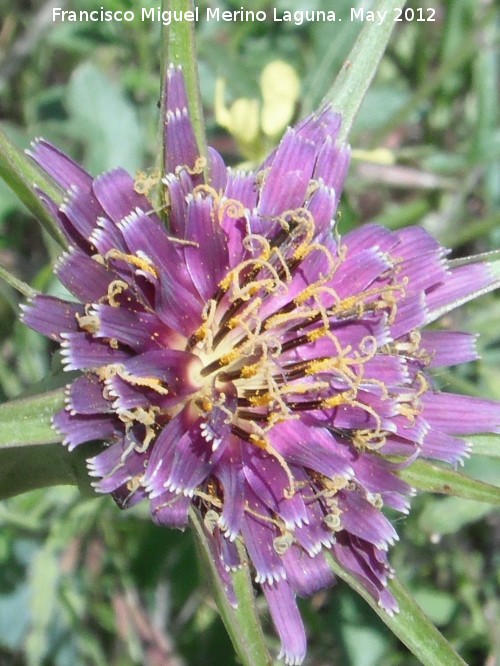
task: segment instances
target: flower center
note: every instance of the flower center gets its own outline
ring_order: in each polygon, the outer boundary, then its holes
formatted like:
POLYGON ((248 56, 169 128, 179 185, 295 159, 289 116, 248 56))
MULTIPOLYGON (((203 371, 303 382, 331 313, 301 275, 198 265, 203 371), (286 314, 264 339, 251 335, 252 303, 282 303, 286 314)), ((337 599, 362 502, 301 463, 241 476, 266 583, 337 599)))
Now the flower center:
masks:
POLYGON ((336 272, 345 259, 346 248, 339 242, 320 243, 315 239, 315 223, 307 209, 298 209, 287 213, 279 219, 280 227, 272 240, 256 234, 248 234, 243 241, 246 257, 220 281, 217 293, 207 302, 203 314, 203 323, 188 340, 186 349, 198 355, 201 361, 199 382, 201 387, 193 400, 207 420, 207 439, 218 442, 227 430, 245 441, 272 452, 268 432, 279 422, 299 418, 301 413, 347 409, 356 410, 360 414, 359 444, 372 443, 375 448, 383 444, 382 421, 375 407, 360 397, 360 392, 371 391, 383 399, 387 398, 387 389, 382 381, 368 378, 364 371, 366 364, 380 351, 377 339, 371 332, 377 319, 395 320, 398 299, 404 292, 402 284, 396 280, 397 270, 374 286, 343 298, 333 286, 336 272), (351 321, 365 319, 367 334, 358 338, 357 345, 347 344, 341 333, 351 321), (210 421, 215 411, 219 418, 219 433, 210 421))

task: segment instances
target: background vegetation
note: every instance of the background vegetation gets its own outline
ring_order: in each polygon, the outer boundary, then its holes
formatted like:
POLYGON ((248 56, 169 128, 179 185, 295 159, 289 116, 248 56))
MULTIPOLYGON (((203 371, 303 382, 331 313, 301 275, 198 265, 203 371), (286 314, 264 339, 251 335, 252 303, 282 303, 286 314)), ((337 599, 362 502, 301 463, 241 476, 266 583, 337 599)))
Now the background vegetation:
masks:
MULTIPOLYGON (((35 491, 0 503, 0 666, 91 666, 233 666, 233 651, 204 583, 191 536, 152 526, 145 506, 121 513, 109 498, 83 498, 75 488, 59 486, 35 491)), ((460 256, 500 247, 500 132, 498 124, 498 31, 500 9, 493 0, 410 0, 406 6, 436 9, 436 22, 400 22, 350 138, 356 153, 341 206, 340 232, 372 219, 394 229, 412 223, 422 224, 460 256)), ((52 3, 39 0, 0 0, 0 119, 8 134, 23 148, 37 135, 51 140, 96 174, 119 164, 134 171, 154 164, 157 142, 160 26, 152 23, 52 23, 52 3)), ((392 553, 392 563, 430 617, 471 666, 500 664, 500 519, 487 504, 428 495, 415 498, 411 517, 396 520, 401 540, 392 553)), ((335 10, 342 23, 201 23, 197 26, 200 70, 209 139, 232 164, 241 161, 235 138, 216 124, 213 110, 216 78, 225 77, 227 104, 239 97, 261 99, 259 77, 266 64, 279 58, 294 66, 302 84, 296 118, 315 109, 345 59, 361 24, 347 20, 352 3, 336 0, 335 10)), ((307 666, 410 666, 416 662, 354 593, 342 584, 303 603, 310 638, 307 666)), ((56 294, 60 289, 49 268, 58 250, 4 184, 0 182, 0 263, 40 290, 56 294)), ((45 339, 16 323, 18 295, 3 284, 0 299, 0 402, 23 393, 50 373, 53 349, 45 339)), ((446 388, 500 399, 500 300, 489 295, 446 319, 454 328, 479 332, 482 359, 457 372, 440 372, 435 381, 446 388)), ((332 8, 329 0, 255 0, 245 8, 286 10, 332 8)), ((477 478, 498 483, 500 459, 470 459, 465 470, 477 478)), ((133 0, 67 0, 66 9, 138 9, 133 0)), ((210 5, 239 10, 244 3, 218 0, 210 5)))

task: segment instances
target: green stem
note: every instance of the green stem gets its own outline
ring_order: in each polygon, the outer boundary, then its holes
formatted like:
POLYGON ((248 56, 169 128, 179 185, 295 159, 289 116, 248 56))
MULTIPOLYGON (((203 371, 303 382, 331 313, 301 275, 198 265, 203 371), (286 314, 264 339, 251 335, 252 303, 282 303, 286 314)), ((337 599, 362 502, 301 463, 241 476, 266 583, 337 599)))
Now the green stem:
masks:
POLYGON ((0 405, 0 449, 39 445, 58 442, 62 441, 62 436, 56 432, 52 426, 52 416, 64 407, 65 390, 61 388, 32 396, 12 400, 0 405))
POLYGON ((29 286, 29 285, 13 276, 7 269, 0 265, 0 279, 4 281, 13 288, 27 298, 31 298, 35 296, 38 292, 29 286))
POLYGON ((243 548, 239 548, 242 567, 232 575, 234 590, 238 603, 237 609, 233 607, 229 601, 213 559, 213 555, 208 542, 204 527, 197 512, 192 508, 190 515, 191 520, 204 567, 210 581, 215 601, 224 624, 240 661, 245 666, 271 666, 272 662, 265 645, 265 641, 255 605, 254 593, 250 576, 247 558, 243 548))
POLYGON ((341 70, 323 101, 322 105, 331 104, 332 108, 342 114, 343 118, 340 139, 345 140, 349 133, 361 104, 374 76, 389 41, 394 25, 395 10, 403 8, 406 0, 379 0, 374 10, 376 16, 385 16, 380 26, 378 20, 366 23, 356 41, 341 70))
POLYGON ((388 587, 399 605, 399 612, 391 616, 381 607, 377 603, 361 584, 358 579, 346 571, 329 553, 328 560, 334 573, 346 582, 366 601, 388 627, 408 648, 420 661, 425 666, 466 666, 466 662, 459 656, 434 625, 426 616, 400 581, 396 578, 391 581, 388 587))
POLYGON ((64 192, 55 185, 53 181, 43 174, 27 156, 13 144, 4 132, 0 128, 0 176, 33 214, 52 237, 62 246, 67 245, 55 221, 40 200, 35 190, 36 185, 58 204, 62 204, 64 192))

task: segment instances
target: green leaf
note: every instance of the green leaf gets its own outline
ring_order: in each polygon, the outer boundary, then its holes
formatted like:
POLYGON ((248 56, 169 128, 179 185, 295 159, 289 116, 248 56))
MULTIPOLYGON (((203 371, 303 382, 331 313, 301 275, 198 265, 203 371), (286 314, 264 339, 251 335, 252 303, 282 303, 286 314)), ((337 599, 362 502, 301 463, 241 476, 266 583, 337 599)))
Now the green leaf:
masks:
POLYGON ((384 53, 395 25, 394 18, 396 9, 404 7, 406 0, 378 0, 374 12, 386 12, 385 18, 380 26, 378 21, 366 22, 343 66, 322 104, 331 103, 333 109, 343 114, 343 120, 340 137, 342 139, 346 139, 366 93, 377 70, 380 61, 384 53))
POLYGON ((40 200, 35 190, 35 184, 57 203, 62 204, 64 192, 37 167, 33 161, 19 149, 0 128, 0 176, 40 222, 50 235, 64 247, 66 243, 55 221, 40 200))
POLYGON ((52 428, 51 419, 55 412, 64 407, 64 389, 57 389, 30 397, 13 400, 0 405, 0 445, 1 449, 53 443, 62 441, 62 437, 52 428))
POLYGON ((460 497, 495 504, 500 504, 500 488, 465 476, 453 470, 440 467, 424 461, 417 461, 409 467, 398 472, 399 476, 411 485, 421 490, 460 497))
POLYGON ((250 577, 248 563, 245 555, 240 548, 240 557, 242 561, 242 568, 232 575, 233 583, 238 605, 235 610, 230 603, 216 567, 211 549, 206 536, 204 527, 197 513, 192 508, 190 516, 206 573, 207 572, 218 609, 236 652, 243 666, 271 666, 272 662, 264 643, 264 637, 255 606, 253 587, 250 577))
POLYGON ((93 64, 85 63, 75 70, 68 85, 67 104, 73 128, 78 137, 84 140, 86 152, 86 163, 91 173, 98 173, 119 166, 133 172, 141 166, 144 142, 135 110, 116 84, 93 64))
POLYGON ((467 666, 463 660, 423 612, 401 582, 396 578, 389 583, 389 589, 394 596, 399 606, 399 612, 391 616, 386 611, 382 609, 361 584, 358 579, 349 573, 328 553, 327 556, 331 567, 334 573, 350 585, 371 607, 388 627, 408 648, 421 662, 425 666, 467 666))

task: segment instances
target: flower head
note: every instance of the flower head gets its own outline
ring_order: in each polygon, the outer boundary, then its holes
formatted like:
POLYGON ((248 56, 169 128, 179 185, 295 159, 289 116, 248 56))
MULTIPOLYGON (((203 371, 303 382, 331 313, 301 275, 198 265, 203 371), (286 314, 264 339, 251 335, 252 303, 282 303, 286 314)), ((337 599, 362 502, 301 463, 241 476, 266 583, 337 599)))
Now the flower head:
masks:
POLYGON ((68 194, 60 208, 41 192, 70 246, 57 265, 57 276, 77 300, 70 301, 39 295, 23 310, 25 323, 61 344, 66 369, 82 371, 67 390, 66 408, 53 419, 70 450, 88 440, 105 440, 105 449, 87 462, 97 492, 111 493, 122 508, 148 499, 155 523, 184 529, 192 504, 202 514, 219 570, 231 596, 230 571, 239 566, 238 542, 245 546, 282 642, 282 654, 288 664, 300 664, 305 654, 305 634, 295 600, 334 582, 324 554, 328 548, 390 614, 398 609, 386 583, 392 574, 386 552, 398 535, 382 510, 384 506, 406 513, 412 490, 396 473, 420 457, 456 463, 468 452, 467 444, 457 436, 500 429, 500 410, 495 402, 437 391, 428 370, 475 359, 475 337, 465 333, 422 329, 449 310, 495 283, 487 265, 449 267, 444 249, 420 227, 392 232, 370 224, 339 238, 332 233, 334 217, 349 161, 349 149, 337 141, 341 118, 327 107, 287 132, 278 147, 256 172, 230 171, 216 152, 210 149, 207 183, 189 117, 181 70, 170 68, 168 73, 166 126, 167 174, 162 183, 168 214, 168 232, 140 183, 119 168, 94 179, 48 143, 36 141, 30 155, 68 194))

